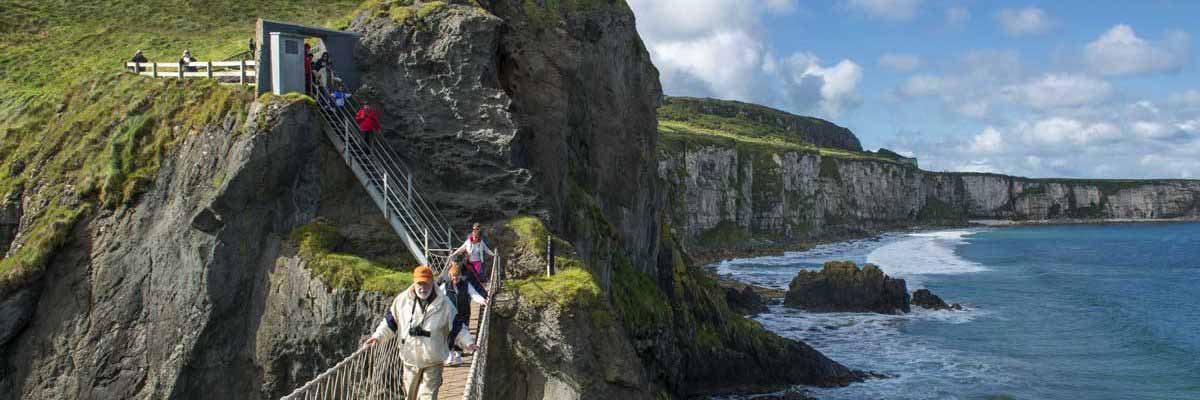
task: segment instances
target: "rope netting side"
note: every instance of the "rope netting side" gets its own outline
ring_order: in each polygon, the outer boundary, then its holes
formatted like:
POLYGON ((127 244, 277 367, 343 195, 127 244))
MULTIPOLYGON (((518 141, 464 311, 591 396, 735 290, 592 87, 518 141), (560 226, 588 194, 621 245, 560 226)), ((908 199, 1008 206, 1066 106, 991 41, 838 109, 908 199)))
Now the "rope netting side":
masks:
POLYGON ((493 265, 491 269, 488 290, 489 294, 478 329, 477 341, 478 349, 473 357, 464 392, 464 400, 477 400, 483 398, 487 359, 490 324, 494 302, 499 288, 502 274, 499 274, 500 258, 497 254, 493 259, 493 265))
POLYGON ((378 343, 374 346, 360 348, 337 364, 282 398, 284 400, 321 400, 344 399, 403 399, 399 350, 392 338, 378 343))

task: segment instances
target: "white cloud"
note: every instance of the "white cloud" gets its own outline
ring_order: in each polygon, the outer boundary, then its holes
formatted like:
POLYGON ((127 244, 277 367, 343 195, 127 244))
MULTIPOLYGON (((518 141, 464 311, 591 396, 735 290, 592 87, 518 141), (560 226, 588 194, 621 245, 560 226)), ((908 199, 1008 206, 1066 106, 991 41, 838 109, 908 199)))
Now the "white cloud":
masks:
POLYGON ((1038 121, 1026 130, 1025 135, 1026 141, 1034 145, 1057 145, 1064 144, 1085 145, 1117 138, 1120 134, 1120 128, 1108 122, 1086 122, 1075 119, 1063 117, 1052 117, 1038 121))
POLYGON ((638 28, 655 64, 659 68, 664 91, 668 94, 726 98, 773 106, 799 113, 817 113, 821 116, 834 117, 862 102, 856 91, 863 75, 861 67, 851 59, 824 65, 814 54, 799 52, 789 56, 777 56, 763 37, 765 30, 764 21, 770 13, 794 12, 798 3, 794 0, 630 0, 630 5, 637 16, 638 28))
POLYGON ((847 6, 852 9, 863 12, 872 17, 885 20, 902 22, 912 20, 916 15, 921 4, 922 0, 847 0, 847 6))
POLYGON ((862 101, 855 90, 862 79, 862 67, 850 60, 842 60, 833 65, 826 67, 820 66, 820 59, 810 53, 797 53, 784 60, 783 65, 787 67, 786 75, 796 87, 801 88, 814 85, 819 89, 820 99, 819 106, 824 115, 837 116, 844 110, 858 105, 862 101))
POLYGON ((918 56, 909 54, 885 53, 879 57, 878 62, 879 65, 885 67, 901 72, 911 71, 917 68, 921 65, 921 58, 918 56))
POLYGON ((1005 32, 1012 36, 1018 36, 1039 35, 1047 33, 1051 29, 1052 22, 1049 16, 1042 10, 1038 8, 1030 6, 1019 10, 1009 9, 1004 9, 999 11, 995 17, 1005 32))
POLYGON ((959 5, 955 5, 946 9, 945 16, 946 25, 952 27, 963 27, 970 18, 970 13, 966 7, 959 5))
POLYGON ((1161 41, 1148 41, 1138 36, 1129 25, 1120 24, 1111 28, 1094 41, 1088 44, 1085 49, 1085 58, 1090 67, 1096 72, 1107 75, 1132 75, 1176 71, 1190 59, 1190 37, 1187 33, 1179 31, 1168 32, 1161 41))
POLYGON ((1012 85, 1005 88, 1005 93, 1013 97, 1015 101, 1036 109, 1044 109, 1092 104, 1105 99, 1112 94, 1112 86, 1107 82, 1079 75, 1047 74, 1039 79, 1019 85, 1012 85))
POLYGON ((1000 132, 994 127, 988 126, 979 134, 975 136, 967 148, 968 151, 978 154, 989 154, 999 152, 1004 147, 1004 141, 1000 132))
POLYGON ((1159 139, 1164 138, 1173 134, 1172 130, 1167 125, 1160 123, 1148 121, 1136 121, 1131 125, 1131 129, 1138 137, 1146 139, 1159 139))

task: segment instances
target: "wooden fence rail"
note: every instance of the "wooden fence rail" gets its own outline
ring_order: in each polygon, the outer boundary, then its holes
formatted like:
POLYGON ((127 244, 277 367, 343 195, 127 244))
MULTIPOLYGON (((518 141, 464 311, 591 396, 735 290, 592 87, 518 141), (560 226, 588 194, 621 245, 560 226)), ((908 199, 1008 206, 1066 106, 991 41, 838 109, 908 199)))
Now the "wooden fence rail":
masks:
POLYGON ((214 61, 185 63, 173 62, 148 62, 144 63, 126 62, 124 66, 126 71, 156 78, 205 78, 209 79, 226 78, 237 78, 237 80, 230 79, 222 83, 254 86, 257 68, 256 61, 252 60, 242 60, 240 61, 214 61))

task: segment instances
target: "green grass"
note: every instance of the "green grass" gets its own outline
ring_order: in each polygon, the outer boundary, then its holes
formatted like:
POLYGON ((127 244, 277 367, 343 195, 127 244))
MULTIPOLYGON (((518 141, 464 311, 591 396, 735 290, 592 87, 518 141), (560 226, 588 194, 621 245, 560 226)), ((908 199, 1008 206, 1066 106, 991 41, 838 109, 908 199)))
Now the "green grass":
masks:
POLYGON ((350 254, 335 252, 346 239, 330 224, 317 220, 294 230, 289 235, 289 242, 296 247, 301 258, 305 260, 310 271, 330 288, 339 288, 359 291, 378 292, 389 295, 397 294, 408 288, 412 283, 412 266, 400 267, 350 254))
POLYGON ((776 136, 746 135, 737 130, 729 131, 705 127, 687 122, 659 119, 660 149, 664 146, 668 149, 682 145, 714 145, 731 147, 735 145, 741 145, 759 148, 764 150, 805 152, 833 158, 858 160, 873 160, 901 164, 898 160, 869 152, 860 152, 835 148, 823 147, 800 141, 776 136))
POLYGON ((259 0, 160 1, 105 0, 0 0, 0 196, 20 191, 25 197, 27 218, 13 250, 0 263, 0 297, 38 277, 71 228, 95 207, 114 208, 132 205, 149 189, 164 157, 185 137, 231 116, 240 125, 253 98, 248 89, 223 87, 201 79, 178 80, 145 78, 123 73, 123 63, 139 48, 153 62, 174 62, 186 47, 200 60, 218 60, 245 50, 257 17, 316 25, 353 11, 359 0, 307 1, 259 0))
POLYGON ((518 292, 523 301, 535 307, 556 306, 562 307, 575 306, 590 306, 595 304, 600 297, 601 291, 592 273, 581 267, 572 267, 558 270, 556 274, 552 276, 538 275, 511 281, 506 284, 518 292))

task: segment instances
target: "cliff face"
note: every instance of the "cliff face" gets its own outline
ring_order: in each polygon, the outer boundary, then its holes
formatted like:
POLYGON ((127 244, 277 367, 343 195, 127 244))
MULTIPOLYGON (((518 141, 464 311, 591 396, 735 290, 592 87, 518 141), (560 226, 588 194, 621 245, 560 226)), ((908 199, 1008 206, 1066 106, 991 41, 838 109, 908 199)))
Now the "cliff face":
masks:
POLYGON ((659 176, 668 183, 673 224, 687 244, 701 246, 739 246, 761 239, 783 242, 868 232, 880 229, 981 219, 1042 220, 1065 219, 1152 219, 1200 217, 1200 181, 1167 180, 1139 181, 1031 179, 991 174, 927 172, 906 164, 869 156, 829 155, 814 151, 735 142, 675 140, 664 141, 660 148, 659 176))
POLYGON ((359 235, 369 237, 387 224, 374 214, 374 207, 324 139, 306 102, 275 99, 266 104, 255 103, 245 125, 233 125, 233 117, 189 136, 166 158, 150 189, 136 205, 91 213, 76 224, 69 239, 50 260, 43 278, 0 303, 5 324, 0 324, 0 394, 13 399, 212 398, 277 398, 353 350, 361 334, 375 321, 386 300, 383 296, 330 288, 312 276, 287 240, 287 232, 320 216, 342 226, 359 225, 359 235))

